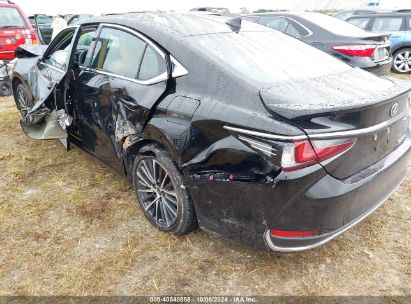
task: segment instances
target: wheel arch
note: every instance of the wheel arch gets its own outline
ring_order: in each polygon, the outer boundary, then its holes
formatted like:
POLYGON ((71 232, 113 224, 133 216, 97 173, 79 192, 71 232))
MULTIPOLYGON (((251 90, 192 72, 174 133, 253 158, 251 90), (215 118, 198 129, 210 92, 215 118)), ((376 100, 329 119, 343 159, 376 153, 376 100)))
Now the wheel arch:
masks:
POLYGON ((141 154, 146 155, 153 155, 154 153, 149 150, 142 152, 140 151, 145 147, 151 145, 156 145, 169 153, 173 161, 179 166, 179 160, 178 153, 164 135, 158 136, 149 136, 153 134, 151 133, 145 136, 131 135, 125 141, 127 147, 125 148, 124 153, 124 161, 127 172, 126 173, 129 178, 133 178, 131 173, 133 169, 134 161, 137 155, 141 154))
POLYGON ((15 98, 15 92, 18 85, 20 84, 24 85, 30 98, 33 98, 32 92, 26 81, 21 77, 18 75, 14 75, 14 76, 12 79, 12 85, 13 95, 15 98))
POLYGON ((399 47, 394 50, 392 50, 392 52, 393 56, 400 51, 404 49, 408 49, 407 48, 411 49, 411 45, 403 45, 399 47))

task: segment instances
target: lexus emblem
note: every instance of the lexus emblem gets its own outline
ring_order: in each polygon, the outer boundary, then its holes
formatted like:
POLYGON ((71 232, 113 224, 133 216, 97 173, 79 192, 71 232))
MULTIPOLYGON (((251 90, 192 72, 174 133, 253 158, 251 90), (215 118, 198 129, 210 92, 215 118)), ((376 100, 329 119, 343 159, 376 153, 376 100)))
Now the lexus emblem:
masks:
POLYGON ((391 108, 390 113, 391 117, 393 117, 397 115, 398 113, 399 108, 399 104, 397 103, 395 103, 391 108))

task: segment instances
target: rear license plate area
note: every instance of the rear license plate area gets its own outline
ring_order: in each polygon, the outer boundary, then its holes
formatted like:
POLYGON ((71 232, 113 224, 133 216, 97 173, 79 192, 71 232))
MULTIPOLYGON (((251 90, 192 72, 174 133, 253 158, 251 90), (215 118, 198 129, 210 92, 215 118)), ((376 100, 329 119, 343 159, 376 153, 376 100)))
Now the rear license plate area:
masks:
POLYGON ((378 62, 383 61, 389 58, 389 52, 390 54, 389 48, 385 47, 379 47, 381 48, 377 48, 374 52, 373 57, 374 62, 378 62))

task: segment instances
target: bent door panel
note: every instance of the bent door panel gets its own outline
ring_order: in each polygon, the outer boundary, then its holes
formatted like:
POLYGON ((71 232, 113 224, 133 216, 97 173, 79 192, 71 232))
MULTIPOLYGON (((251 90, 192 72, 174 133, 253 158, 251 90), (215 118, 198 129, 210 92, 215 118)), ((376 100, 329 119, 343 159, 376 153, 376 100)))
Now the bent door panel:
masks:
POLYGON ((43 57, 30 70, 28 76, 28 82, 34 102, 34 106, 30 109, 24 109, 23 112, 22 128, 26 135, 34 139, 62 139, 67 137, 66 127, 70 125, 70 118, 66 112, 64 89, 62 84, 72 62, 72 51, 73 42, 76 38, 78 33, 78 28, 71 28, 60 33, 52 45, 46 51, 43 57))
POLYGON ((153 47, 148 45, 145 39, 132 31, 118 27, 102 26, 89 67, 79 77, 78 81, 82 88, 84 98, 79 108, 81 112, 79 116, 84 147, 97 157, 116 169, 122 170, 122 144, 127 136, 141 132, 150 110, 165 90, 167 76, 164 56, 159 56, 163 62, 164 66, 158 64, 159 60, 156 56, 156 51, 153 47))

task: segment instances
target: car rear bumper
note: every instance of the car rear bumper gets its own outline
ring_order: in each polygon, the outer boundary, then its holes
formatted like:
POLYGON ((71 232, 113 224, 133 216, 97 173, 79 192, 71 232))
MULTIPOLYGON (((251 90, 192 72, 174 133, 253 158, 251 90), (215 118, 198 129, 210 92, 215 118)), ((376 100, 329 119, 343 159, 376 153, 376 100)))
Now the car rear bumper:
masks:
MULTIPOLYGON (((316 229, 322 232, 315 236, 295 238, 272 236, 269 229, 265 234, 265 239, 269 248, 274 251, 285 252, 296 252, 315 248, 328 242, 340 235, 363 220, 385 202, 398 187, 406 174, 408 160, 411 153, 411 137, 409 134, 404 143, 394 151, 367 170, 373 173, 362 179, 352 177, 346 180, 336 180, 328 174, 316 183, 306 192, 306 196, 311 197, 310 201, 303 202, 312 205, 312 210, 305 210, 306 214, 319 215, 316 220, 307 219, 303 226, 290 226, 291 230, 299 229, 308 230, 316 229)), ((355 176, 367 175, 367 172, 361 172, 355 176)), ((291 216, 291 212, 285 212, 282 216, 291 216)), ((303 219, 297 211, 294 216, 303 219)))
POLYGON ((373 66, 364 68, 364 70, 380 76, 384 76, 388 74, 390 71, 392 67, 392 58, 389 58, 388 60, 378 63, 374 63, 374 65, 373 66))
POLYGON ((403 143, 394 151, 377 163, 354 176, 344 180, 338 180, 329 175, 323 167, 318 165, 292 172, 281 172, 272 183, 254 182, 239 182, 203 180, 190 178, 188 183, 195 207, 199 226, 204 229, 236 242, 248 245, 257 249, 285 252, 292 252, 315 248, 333 239, 358 223, 380 206, 400 184, 406 173, 408 159, 411 153, 411 136, 409 132, 403 143), (321 231, 315 236, 285 238, 270 235, 272 230, 289 231, 321 231))

